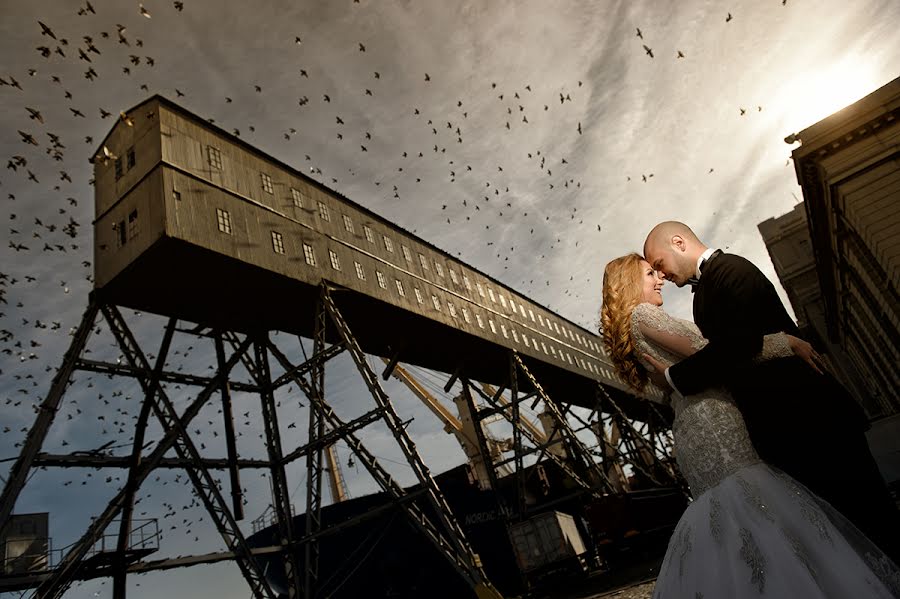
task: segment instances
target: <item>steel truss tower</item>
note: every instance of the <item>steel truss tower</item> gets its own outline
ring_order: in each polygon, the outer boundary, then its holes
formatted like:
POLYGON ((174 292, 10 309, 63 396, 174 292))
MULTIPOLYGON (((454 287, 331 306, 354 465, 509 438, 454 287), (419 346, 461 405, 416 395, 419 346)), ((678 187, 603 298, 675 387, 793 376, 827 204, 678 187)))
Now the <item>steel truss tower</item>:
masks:
POLYGON ((93 291, 84 315, 12 469, 0 497, 0 521, 5 527, 31 470, 43 466, 128 468, 127 481, 53 570, 23 576, 0 587, 0 591, 33 588, 41 599, 59 598, 76 579, 112 576, 115 599, 125 598, 125 574, 227 560, 236 561, 254 596, 276 598, 254 555, 280 552, 288 579, 288 597, 315 598, 319 576, 317 539, 380 513, 379 509, 326 529, 321 526, 323 453, 328 446, 342 439, 398 509, 427 537, 480 598, 499 598, 443 496, 346 323, 332 296, 341 289, 323 281, 317 310, 313 355, 296 365, 269 339, 268 331, 242 333, 196 326, 191 329, 177 329, 178 319, 170 317, 153 364, 125 322, 118 307, 93 291), (132 452, 128 457, 69 455, 55 456, 40 453, 71 378, 77 369, 137 379, 145 396, 135 426, 132 452), (228 548, 226 552, 146 563, 136 562, 142 555, 128 547, 136 490, 157 467, 182 467, 228 548), (236 522, 243 517, 238 467, 265 468, 271 477, 280 546, 251 549, 236 522), (324 363, 347 350, 375 401, 374 408, 347 423, 338 417, 324 396, 324 363), (247 461, 238 457, 231 414, 230 390, 257 393, 261 399, 268 459, 247 461), (420 491, 410 495, 395 481, 357 437, 357 431, 377 421, 387 424, 418 480, 420 491), (309 438, 307 443, 286 453, 281 445, 274 391, 290 382, 299 385, 309 400, 309 438), (217 352, 216 374, 208 378, 164 370, 175 330, 213 339, 217 352), (187 432, 193 419, 216 392, 222 396, 227 454, 226 460, 202 458, 187 432), (305 457, 307 469, 306 531, 300 539, 294 530, 284 466, 305 457), (109 327, 126 362, 116 364, 85 359, 84 353, 99 315, 109 327), (101 560, 85 559, 90 549, 118 517, 119 525, 117 549, 101 560), (203 388, 180 415, 160 384, 176 383, 203 388), (144 435, 152 413, 165 433, 153 449, 144 455, 144 435), (229 469, 232 501, 230 506, 209 471, 214 468, 229 469), (254 379, 250 384, 230 380, 229 375, 239 362, 254 379), (274 359, 285 371, 273 381, 268 360, 274 359), (417 502, 427 501, 436 517, 429 517, 417 502), (330 327, 329 336, 339 341, 327 347, 325 331, 330 327), (174 447, 178 458, 163 458, 174 447))
MULTIPOLYGON (((503 506, 508 522, 522 520, 562 502, 585 494, 597 497, 623 492, 623 483, 611 474, 613 466, 619 468, 628 463, 636 473, 657 487, 680 487, 687 494, 687 488, 669 453, 672 445, 671 430, 663 416, 648 402, 648 413, 644 422, 636 424, 629 419, 600 383, 596 384, 596 407, 586 419, 573 411, 571 403, 561 407, 548 396, 518 353, 511 349, 509 353, 509 372, 506 383, 511 394, 511 401, 500 401, 505 388, 499 388, 491 396, 458 372, 451 378, 443 389, 449 392, 458 378, 462 385, 462 393, 470 412, 479 424, 495 415, 500 415, 511 425, 513 433, 513 457, 489 463, 488 473, 493 489, 499 489, 497 469, 513 463, 513 475, 516 480, 516 506, 503 506), (536 454, 535 463, 550 461, 575 482, 578 488, 568 495, 528 507, 525 490, 526 476, 534 476, 536 469, 525 467, 523 457, 536 454), (555 423, 552 435, 545 439, 538 439, 530 427, 524 426, 519 405, 530 400, 532 411, 541 402, 555 423), (599 440, 600 452, 589 448, 576 434, 589 429, 599 440), (562 459, 549 448, 556 444, 562 444, 569 459, 562 459), (525 378, 526 393, 520 395, 519 374, 525 378), (475 406, 473 391, 484 401, 485 407, 475 406), (580 425, 574 429, 569 421, 570 417, 580 425), (605 433, 607 427, 613 431, 613 439, 605 433)), ((482 455, 491 455, 487 437, 481 425, 475 427, 482 455)), ((503 498, 498 494, 498 501, 503 505, 503 498)))

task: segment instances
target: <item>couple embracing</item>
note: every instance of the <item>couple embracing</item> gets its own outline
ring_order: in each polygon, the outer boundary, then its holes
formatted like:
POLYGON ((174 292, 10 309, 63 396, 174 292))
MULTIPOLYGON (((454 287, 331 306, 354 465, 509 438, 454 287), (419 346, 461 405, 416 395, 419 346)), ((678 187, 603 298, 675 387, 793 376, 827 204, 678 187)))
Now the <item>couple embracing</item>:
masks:
POLYGON ((684 223, 669 221, 658 224, 646 238, 643 257, 633 253, 607 263, 603 278, 602 336, 619 374, 637 391, 651 382, 667 391, 675 416, 673 424, 674 454, 694 498, 674 530, 657 581, 654 598, 739 598, 900 597, 900 518, 863 436, 868 424, 861 408, 827 370, 820 355, 799 334, 770 281, 747 259, 706 247, 684 223), (661 288, 665 280, 692 287, 694 323, 671 316, 662 309, 661 288))

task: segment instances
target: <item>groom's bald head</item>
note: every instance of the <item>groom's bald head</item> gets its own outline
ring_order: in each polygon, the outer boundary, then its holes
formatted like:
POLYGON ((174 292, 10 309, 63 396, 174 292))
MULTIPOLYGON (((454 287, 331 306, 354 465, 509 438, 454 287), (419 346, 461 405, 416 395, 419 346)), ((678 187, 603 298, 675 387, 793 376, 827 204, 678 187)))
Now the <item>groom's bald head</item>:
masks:
POLYGON ((677 221, 665 221, 655 226, 647 236, 643 249, 645 258, 653 268, 660 271, 665 278, 675 283, 680 287, 684 285, 687 279, 695 275, 697 260, 707 248, 687 225, 677 221))
POLYGON ((644 246, 644 254, 647 255, 648 245, 653 245, 661 243, 666 244, 670 243, 672 238, 677 235, 694 244, 700 244, 701 242, 692 230, 684 223, 677 221, 665 221, 658 224, 651 230, 646 239, 644 246))

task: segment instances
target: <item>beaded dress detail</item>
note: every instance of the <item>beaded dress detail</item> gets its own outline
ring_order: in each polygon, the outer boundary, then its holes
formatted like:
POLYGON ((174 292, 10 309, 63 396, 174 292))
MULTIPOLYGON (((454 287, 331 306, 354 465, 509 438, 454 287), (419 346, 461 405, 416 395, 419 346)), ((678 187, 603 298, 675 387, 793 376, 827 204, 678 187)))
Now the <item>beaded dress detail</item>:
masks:
MULTIPOLYGON (((761 461, 752 445, 743 418, 729 392, 722 387, 683 397, 672 392, 674 454, 680 469, 690 487, 693 499, 674 530, 654 590, 654 599, 710 597, 770 597, 775 598, 900 597, 900 569, 851 523, 827 503, 785 473, 761 461)), ((647 353, 668 366, 708 344, 694 323, 671 316, 658 306, 641 303, 632 311, 631 330, 637 356, 647 353)), ((766 335, 758 361, 793 356, 786 334, 766 335)))

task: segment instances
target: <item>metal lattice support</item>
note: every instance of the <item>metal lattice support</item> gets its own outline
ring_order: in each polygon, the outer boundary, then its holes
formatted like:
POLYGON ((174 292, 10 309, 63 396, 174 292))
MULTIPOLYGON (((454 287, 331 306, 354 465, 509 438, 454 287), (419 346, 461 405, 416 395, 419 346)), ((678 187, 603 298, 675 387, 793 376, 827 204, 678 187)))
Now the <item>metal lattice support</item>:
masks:
MULTIPOLYGON (((325 432, 324 416, 319 406, 324 403, 324 362, 314 361, 311 373, 311 390, 317 400, 310 402, 308 429, 308 441, 315 448, 306 455, 307 483, 305 526, 306 535, 312 539, 304 547, 304 561, 305 571, 304 586, 306 597, 310 599, 315 596, 318 579, 320 554, 318 542, 314 536, 321 530, 322 484, 323 460, 324 445, 314 443, 322 438, 325 432)), ((318 355, 324 350, 327 315, 324 303, 320 302, 317 308, 314 335, 313 354, 318 355)))
MULTIPOLYGON (((510 358, 512 370, 521 368, 536 392, 516 399, 505 405, 501 405, 498 400, 502 389, 498 390, 496 397, 491 397, 475 386, 471 386, 491 407, 476 412, 478 422, 494 414, 500 414, 513 426, 514 434, 523 434, 534 445, 534 449, 526 450, 519 446, 513 457, 493 464, 494 469, 511 461, 516 463, 517 477, 523 469, 521 460, 524 454, 539 452, 537 462, 541 461, 545 456, 549 459, 581 488, 582 492, 597 493, 600 488, 612 489, 612 485, 594 464, 593 470, 597 472, 598 483, 594 484, 585 480, 572 467, 551 451, 547 451, 552 445, 559 442, 555 436, 570 434, 574 441, 569 443, 573 455, 577 451, 581 455, 590 456, 587 450, 577 438, 557 409, 556 418, 563 421, 544 443, 526 428, 521 426, 521 420, 512 412, 517 411, 518 405, 534 396, 538 396, 537 400, 543 399, 549 405, 550 401, 530 372, 524 367, 517 353, 513 351, 510 358)), ((520 509, 518 517, 524 517, 528 511, 522 504, 524 499, 520 497, 520 509)))
POLYGON ((555 403, 548 397, 539 383, 524 363, 517 352, 513 352, 513 358, 519 368, 544 402, 545 407, 552 415, 556 421, 557 426, 562 432, 563 438, 567 445, 573 460, 577 460, 585 471, 595 478, 596 482, 605 485, 608 491, 612 491, 613 487, 595 461, 591 458, 591 454, 573 431, 555 403))
MULTIPOLYGON (((232 498, 232 506, 236 520, 242 520, 244 516, 242 500, 243 496, 241 488, 234 425, 230 386, 228 381, 223 379, 220 385, 220 392, 222 403, 223 422, 232 498)), ((214 336, 214 342, 216 354, 217 366, 220 371, 224 369, 225 363, 225 357, 222 333, 218 330, 214 336)))
POLYGON ((446 543, 452 547, 464 575, 473 587, 487 584, 487 579, 464 533, 428 469, 421 460, 415 447, 387 395, 381 387, 376 374, 369 366, 360 348, 334 302, 328 284, 323 282, 321 289, 321 299, 341 338, 376 402, 383 412, 385 422, 398 442, 401 450, 420 484, 427 490, 426 495, 439 521, 447 533, 446 543))
MULTIPOLYGON (((113 575, 113 599, 124 599, 126 573, 227 560, 236 561, 256 598, 274 596, 248 546, 235 522, 243 517, 238 468, 267 468, 272 475, 274 507, 278 520, 279 546, 265 548, 265 553, 277 552, 284 561, 290 597, 315 598, 318 590, 318 539, 392 509, 401 509, 481 598, 498 596, 486 577, 478 559, 383 389, 333 300, 332 287, 323 282, 317 308, 313 355, 298 365, 292 364, 263 332, 242 338, 230 331, 201 332, 201 325, 185 332, 213 338, 218 366, 214 377, 168 372, 164 368, 178 319, 169 318, 157 356, 151 366, 115 305, 92 298, 3 490, 0 513, 6 523, 33 466, 128 467, 127 482, 53 570, 31 578, 40 598, 61 596, 76 578, 113 575), (145 395, 135 426, 130 456, 45 455, 39 452, 75 369, 137 379, 145 395), (130 564, 128 542, 136 493, 154 468, 183 468, 229 550, 223 553, 130 564), (338 440, 344 440, 378 485, 393 499, 390 504, 343 523, 321 526, 323 451, 338 440), (324 400, 324 368, 327 361, 347 349, 376 403, 376 408, 349 422, 342 421, 324 400), (239 460, 235 444, 230 391, 260 393, 269 460, 239 460), (408 494, 364 447, 354 432, 379 420, 387 425, 419 481, 419 490, 408 494), (273 392, 288 383, 297 383, 310 401, 309 443, 283 455, 273 392), (187 433, 191 422, 217 391, 222 396, 227 453, 227 459, 202 458, 187 433), (306 529, 302 535, 294 530, 284 466, 305 456, 308 475, 306 529), (125 359, 118 365, 82 358, 98 313, 102 312, 125 359), (89 550, 119 516, 117 550, 109 556, 110 567, 98 569, 84 565, 89 550), (171 382, 202 388, 179 417, 162 386, 171 382), (230 470, 232 512, 209 470, 217 467, 230 470), (162 426, 163 437, 146 457, 144 441, 151 412, 162 426), (254 382, 231 382, 228 376, 240 361, 254 382), (285 371, 273 382, 269 368, 270 352, 285 371), (332 322, 339 339, 326 347, 325 336, 332 322), (435 515, 426 517, 421 501, 427 501, 435 515), (231 354, 226 360, 224 341, 231 345, 231 354), (163 458, 174 447, 177 457, 163 458), (247 355, 250 344, 254 342, 254 356, 247 355)), ((547 457, 580 486, 576 492, 557 501, 603 489, 616 491, 567 421, 567 410, 554 405, 515 352, 509 353, 509 385, 513 401, 503 406, 502 387, 492 398, 473 385, 459 369, 448 384, 459 378, 479 435, 478 443, 484 455, 490 456, 489 443, 480 422, 492 414, 500 414, 513 425, 514 456, 489 468, 493 488, 497 489, 498 468, 515 461, 520 517, 526 517, 524 455, 539 452, 538 462, 547 457), (558 425, 545 441, 520 423, 521 401, 543 400, 558 425), (566 445, 575 464, 547 450, 561 441, 566 445), (521 395, 519 368, 535 391, 521 395), (473 404, 472 388, 490 404, 480 410, 473 404), (521 447, 526 438, 536 447, 521 447)), ((609 457, 627 460, 649 477, 665 464, 665 450, 653 451, 664 442, 665 422, 651 419, 639 427, 630 421, 607 394, 611 415, 622 432, 621 445, 632 449, 609 457), (640 453, 654 457, 652 464, 642 462, 640 453)), ((498 494, 502 512, 511 513, 498 494)))
MULTIPOLYGON (((382 418, 397 441, 400 448, 421 486, 425 491, 424 496, 430 504, 443 531, 437 529, 415 504, 407 504, 404 508, 416 526, 432 540, 457 571, 476 592, 491 594, 495 593, 464 533, 428 469, 422 462, 414 445, 388 397, 379 384, 376 373, 370 368, 363 353, 331 296, 331 288, 324 280, 321 286, 320 300, 331 319, 344 346, 348 351, 382 413, 382 418)), ((349 434, 344 438, 379 484, 397 500, 405 496, 405 491, 388 475, 355 437, 349 434)), ((319 405, 331 429, 339 429, 343 424, 325 402, 321 401, 319 405)), ((316 401, 317 397, 311 396, 310 401, 316 401)))
MULTIPOLYGON (((129 471, 125 487, 126 493, 122 509, 120 527, 117 542, 117 563, 113 578, 113 599, 126 599, 126 563, 125 556, 131 531, 131 527, 135 496, 138 486, 134 479, 135 467, 140 463, 145 434, 151 408, 151 401, 146 401, 141 403, 141 410, 136 424, 129 471)), ((159 377, 167 358, 177 319, 170 318, 166 328, 149 384, 148 397, 156 393, 159 383, 159 377)))
MULTIPOLYGON (((672 485, 684 487, 683 480, 669 465, 663 463, 656 451, 663 452, 662 448, 654 448, 659 443, 647 439, 634 425, 602 385, 598 383, 596 389, 598 405, 604 405, 600 398, 601 393, 610 408, 608 413, 617 426, 621 437, 620 443, 624 443, 629 452, 622 452, 615 446, 614 450, 617 455, 650 480, 659 486, 672 485), (664 473, 671 479, 663 483, 654 473, 651 469, 659 473, 664 473), (649 457, 649 463, 639 456, 649 457)), ((671 462, 671 456, 666 455, 667 461, 671 462)), ((657 410, 656 415, 662 419, 657 410)))
MULTIPOLYGON (((174 406, 159 385, 152 385, 148 377, 139 375, 138 380, 151 407, 166 432, 174 428, 177 433, 174 445, 178 457, 189 462, 185 469, 198 495, 230 550, 238 557, 237 561, 255 596, 274 596, 258 565, 252 556, 241 531, 237 524, 208 469, 202 467, 201 457, 189 435, 187 427, 182 425, 174 406)), ((151 372, 147 360, 117 308, 108 304, 101 307, 113 334, 129 364, 145 373, 151 372)))
MULTIPOLYGON (((524 457, 522 450, 522 432, 520 406, 518 399, 518 387, 517 366, 512 353, 510 353, 508 363, 510 394, 512 409, 513 435, 513 448, 515 459, 514 468, 516 480, 517 504, 517 513, 521 516, 526 510, 524 457)), ((482 428, 479 420, 479 430, 482 428)))
MULTIPOLYGON (((268 335, 262 335, 254 342, 255 354, 254 369, 248 369, 251 375, 261 387, 260 393, 272 484, 276 515, 278 521, 279 541, 283 549, 281 554, 288 584, 288 599, 294 599, 300 596, 300 574, 293 546, 293 524, 290 503, 290 494, 288 490, 284 468, 280 435, 267 355, 268 335)), ((304 597, 312 597, 312 593, 307 593, 304 597)))
MULTIPOLYGON (((146 406, 141 407, 147 412, 135 436, 141 436, 151 409, 163 423, 164 435, 150 455, 141 461, 137 449, 133 450, 128 482, 109 502, 103 512, 95 518, 80 539, 76 541, 49 576, 43 575, 34 595, 43 599, 60 597, 75 579, 89 550, 118 515, 124 514, 136 490, 173 446, 178 452, 180 465, 194 472, 195 487, 204 490, 207 506, 217 523, 229 520, 222 534, 256 596, 274 597, 234 523, 224 506, 215 484, 189 440, 186 431, 190 423, 248 348, 250 340, 245 340, 214 378, 190 380, 194 385, 205 379, 204 388, 179 418, 170 401, 161 392, 159 381, 165 378, 156 368, 152 369, 115 308, 97 300, 93 297, 50 393, 41 405, 41 413, 54 413, 57 409, 64 389, 75 368, 85 364, 94 370, 137 377, 143 388, 146 406), (91 363, 80 358, 97 312, 102 311, 129 363, 128 367, 91 363)), ((51 423, 39 415, 33 430, 39 431, 30 440, 33 446, 20 455, 21 471, 26 477, 51 423)), ((8 485, 9 510, 11 510, 19 490, 8 485)), ((130 528, 130 518, 123 518, 122 528, 130 528)), ((181 378, 169 372, 168 378, 181 378)), ((169 342, 164 339, 164 349, 169 342)))

